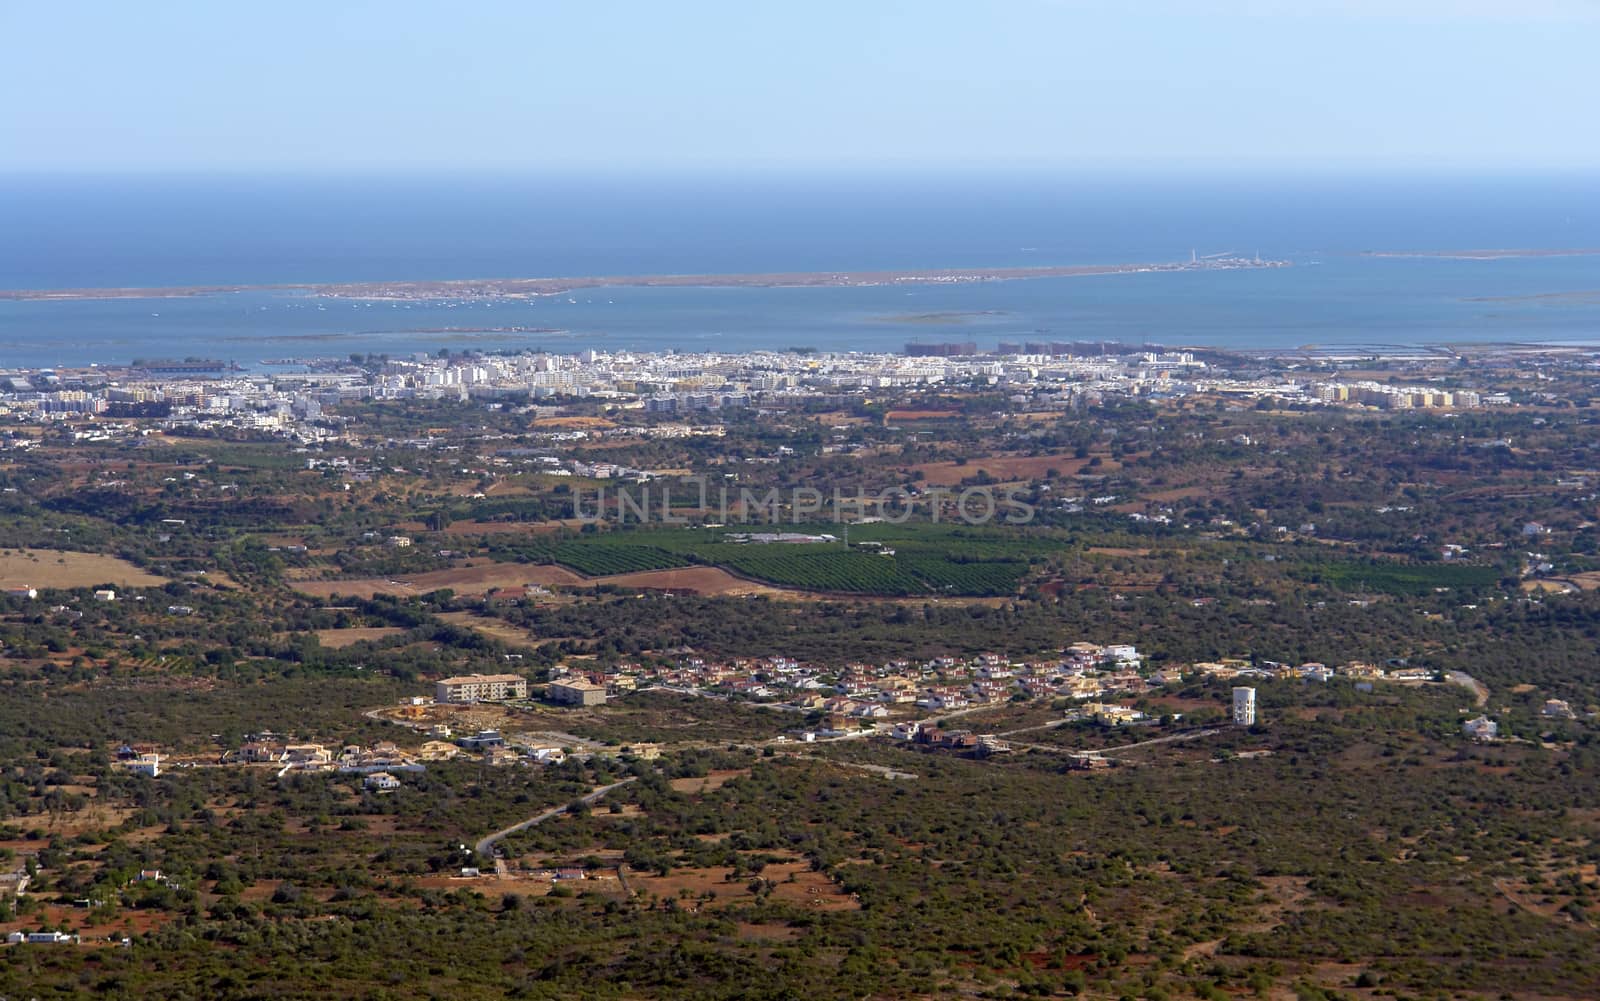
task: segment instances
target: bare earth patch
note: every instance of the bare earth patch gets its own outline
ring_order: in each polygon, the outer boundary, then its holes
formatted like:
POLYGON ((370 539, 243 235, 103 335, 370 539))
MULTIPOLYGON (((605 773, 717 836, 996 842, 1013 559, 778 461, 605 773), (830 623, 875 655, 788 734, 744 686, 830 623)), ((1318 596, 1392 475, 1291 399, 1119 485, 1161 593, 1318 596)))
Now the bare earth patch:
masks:
POLYGON ((1102 465, 1089 468, 1090 459, 1079 459, 1069 453, 1056 453, 1039 456, 999 454, 973 457, 959 465, 953 461, 925 463, 910 467, 912 472, 920 473, 926 482, 933 485, 953 486, 968 478, 975 477, 981 470, 997 481, 1006 482, 1046 479, 1052 470, 1064 478, 1087 470, 1096 473, 1118 471, 1122 464, 1102 456, 1102 465))
POLYGON ((705 776, 674 779, 668 782, 672 789, 678 792, 693 794, 699 794, 717 789, 732 779, 749 775, 751 769, 735 769, 733 770, 713 770, 705 776))

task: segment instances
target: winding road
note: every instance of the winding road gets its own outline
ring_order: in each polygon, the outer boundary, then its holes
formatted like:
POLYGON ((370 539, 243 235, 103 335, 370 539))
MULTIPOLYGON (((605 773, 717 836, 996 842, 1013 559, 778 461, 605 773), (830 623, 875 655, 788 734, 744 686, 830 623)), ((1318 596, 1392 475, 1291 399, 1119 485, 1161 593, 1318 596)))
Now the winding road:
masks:
MULTIPOLYGON (((496 844, 507 836, 533 827, 565 812, 571 803, 549 809, 514 825, 488 835, 476 842, 475 851, 481 860, 491 856, 496 844)), ((582 797, 579 801, 590 806, 612 791, 635 781, 636 776, 596 789, 582 797)))

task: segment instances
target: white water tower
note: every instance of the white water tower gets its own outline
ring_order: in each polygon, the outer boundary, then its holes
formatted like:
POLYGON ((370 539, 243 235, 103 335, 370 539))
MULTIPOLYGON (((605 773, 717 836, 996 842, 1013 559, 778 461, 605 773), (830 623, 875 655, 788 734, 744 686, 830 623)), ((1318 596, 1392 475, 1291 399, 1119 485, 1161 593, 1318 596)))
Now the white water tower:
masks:
POLYGON ((1232 720, 1235 725, 1244 726, 1254 725, 1256 721, 1256 690, 1252 687, 1235 687, 1232 691, 1232 720))

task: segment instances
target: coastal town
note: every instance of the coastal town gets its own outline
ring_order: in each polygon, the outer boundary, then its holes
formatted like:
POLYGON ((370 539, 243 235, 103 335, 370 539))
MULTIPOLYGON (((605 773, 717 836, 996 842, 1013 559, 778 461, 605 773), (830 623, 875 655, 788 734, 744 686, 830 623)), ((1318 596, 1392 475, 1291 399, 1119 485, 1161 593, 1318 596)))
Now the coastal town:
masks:
POLYGON ((1019 412, 1091 407, 1127 399, 1179 406, 1204 401, 1279 408, 1339 407, 1443 412, 1559 404, 1552 376, 1593 371, 1592 351, 1505 349, 1500 369, 1477 366, 1466 376, 1459 353, 1440 351, 1286 353, 1262 356, 1043 341, 1006 343, 984 354, 969 342, 911 343, 903 355, 770 352, 691 354, 622 352, 451 354, 277 363, 248 369, 209 359, 143 360, 124 366, 0 371, 0 419, 26 423, 95 422, 89 436, 128 433, 118 420, 152 418, 144 430, 271 435, 311 443, 338 437, 339 407, 363 401, 446 400, 477 402, 489 407, 521 406, 534 416, 554 416, 570 408, 711 421, 722 411, 851 405, 888 395, 909 400, 942 390, 972 388, 1000 394, 1019 412))

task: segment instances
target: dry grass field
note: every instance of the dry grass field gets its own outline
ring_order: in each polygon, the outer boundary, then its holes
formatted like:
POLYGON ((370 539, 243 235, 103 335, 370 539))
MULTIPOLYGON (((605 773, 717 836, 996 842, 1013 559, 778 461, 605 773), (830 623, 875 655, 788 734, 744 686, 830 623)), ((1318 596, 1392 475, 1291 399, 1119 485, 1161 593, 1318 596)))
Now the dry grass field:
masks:
POLYGON ((294 581, 295 589, 320 597, 336 595, 370 597, 376 594, 417 595, 448 587, 461 594, 481 594, 500 589, 515 589, 531 584, 576 587, 614 586, 626 588, 682 590, 711 595, 759 595, 797 600, 814 600, 813 595, 745 580, 716 567, 698 567, 640 572, 587 578, 561 566, 502 563, 488 563, 391 578, 364 578, 337 580, 294 581))
POLYGON ((783 589, 742 579, 718 567, 690 567, 678 569, 656 570, 606 576, 589 579, 588 584, 639 588, 685 590, 708 595, 762 595, 807 600, 814 597, 804 592, 783 589))
MULTIPOLYGON (((1063 477, 1072 476, 1084 471, 1089 467, 1089 460, 1077 458, 1068 453, 1056 453, 1039 456, 997 454, 973 457, 960 465, 952 461, 925 463, 910 467, 910 471, 920 474, 928 484, 953 487, 966 478, 975 477, 981 469, 996 481, 1009 482, 1046 479, 1052 471, 1063 477)), ((1119 462, 1102 456, 1102 464, 1088 471, 1099 473, 1111 473, 1123 468, 1119 462)))
MULTIPOLYGON (((731 870, 724 867, 691 868, 674 868, 667 876, 630 869, 627 876, 630 887, 637 893, 667 899, 688 897, 694 909, 706 908, 713 909, 747 904, 753 896, 746 878, 729 879, 731 870)), ((761 877, 772 884, 774 897, 809 909, 824 911, 858 910, 861 903, 825 875, 811 870, 808 862, 796 860, 769 864, 762 869, 761 877)))
POLYGON ((373 641, 400 634, 405 631, 397 627, 352 627, 314 630, 321 646, 333 649, 340 649, 364 641, 373 641))
POLYGON ((470 611, 444 613, 439 616, 442 620, 455 625, 476 630, 488 636, 513 645, 525 645, 538 642, 539 638, 530 631, 513 626, 503 620, 475 615, 470 611))
POLYGON ((59 588, 95 587, 105 585, 128 587, 160 586, 168 582, 166 578, 148 573, 117 557, 86 553, 44 550, 2 550, 0 554, 0 586, 10 587, 59 588))
POLYGON ((370 597, 376 594, 418 595, 445 588, 466 594, 480 594, 503 588, 517 588, 532 584, 582 585, 587 581, 579 575, 559 566, 503 563, 487 563, 390 578, 367 578, 295 582, 293 587, 305 593, 323 597, 335 595, 370 597))
POLYGON ((533 423, 534 428, 547 429, 551 428, 564 429, 602 430, 619 426, 614 422, 604 418, 588 416, 560 416, 535 419, 533 423))
MULTIPOLYGON (((563 521, 545 521, 535 522, 457 521, 444 529, 445 534, 452 535, 516 534, 550 534, 564 529, 573 530, 581 528, 582 522, 574 518, 563 521)), ((425 530, 420 525, 415 531, 425 530)))

